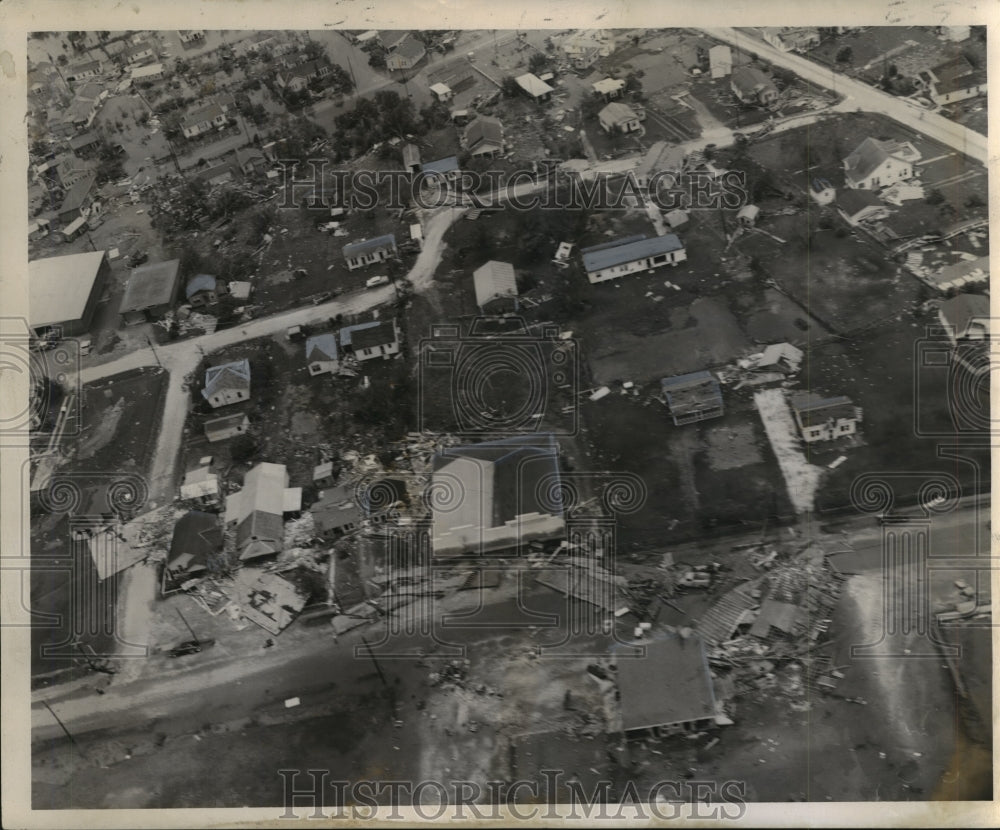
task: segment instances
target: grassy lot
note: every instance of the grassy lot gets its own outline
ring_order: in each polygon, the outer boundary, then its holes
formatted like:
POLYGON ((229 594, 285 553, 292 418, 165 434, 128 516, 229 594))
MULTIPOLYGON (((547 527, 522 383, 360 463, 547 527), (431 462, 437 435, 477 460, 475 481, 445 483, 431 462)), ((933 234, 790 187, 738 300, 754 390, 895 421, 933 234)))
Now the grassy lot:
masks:
POLYGON ((954 46, 940 39, 931 27, 920 27, 886 26, 882 27, 868 27, 844 33, 825 40, 807 55, 811 60, 831 66, 836 66, 871 83, 878 81, 891 65, 895 65, 902 74, 911 74, 918 67, 934 65, 948 58, 954 46), (845 47, 850 49, 850 60, 837 64, 836 57, 845 47))
MULTIPOLYGON (((848 462, 827 474, 817 496, 817 509, 824 510, 848 506, 851 481, 862 472, 913 473, 892 483, 901 499, 913 499, 929 473, 938 472, 957 476, 967 496, 972 490, 977 472, 972 464, 937 455, 945 445, 982 444, 986 435, 954 420, 947 370, 914 357, 926 350, 941 350, 940 338, 927 340, 924 327, 937 324, 932 315, 905 316, 901 322, 875 328, 846 342, 812 348, 801 384, 822 394, 846 394, 865 411, 861 434, 866 445, 850 450, 848 462)), ((979 467, 980 486, 989 489, 989 451, 980 447, 968 453, 979 467)))

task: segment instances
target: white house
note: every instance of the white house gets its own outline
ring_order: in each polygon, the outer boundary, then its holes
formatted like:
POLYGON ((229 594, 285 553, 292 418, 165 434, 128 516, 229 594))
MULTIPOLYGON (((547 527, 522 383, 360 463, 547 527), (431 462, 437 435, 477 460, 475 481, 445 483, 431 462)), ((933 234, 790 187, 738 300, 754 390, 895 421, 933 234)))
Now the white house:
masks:
POLYGON ((383 262, 397 255, 396 241, 393 234, 387 234, 368 240, 363 240, 345 245, 342 252, 350 271, 378 262, 383 262))
POLYGON ((548 101, 554 91, 553 87, 543 81, 533 73, 525 73, 515 78, 515 81, 521 89, 523 91, 536 102, 541 102, 548 101))
POLYGON ((178 34, 181 42, 184 44, 190 44, 204 39, 205 35, 204 30, 178 30, 178 34))
POLYGON ((656 268, 669 264, 674 266, 686 260, 686 251, 678 237, 672 234, 650 238, 640 235, 630 237, 581 250, 585 270, 591 283, 597 283, 656 268))
POLYGON ((623 93, 625 86, 625 81, 620 79, 605 78, 592 84, 594 95, 602 98, 607 101, 620 97, 623 93))
POLYGON ((830 440, 855 434, 862 419, 862 409, 856 406, 845 396, 823 398, 812 393, 798 393, 790 397, 791 408, 803 440, 807 443, 830 440))
POLYGON ((226 123, 227 119, 226 113, 218 103, 210 103, 192 111, 181 121, 181 126, 184 137, 190 139, 209 132, 222 126, 226 123))
POLYGON ((898 142, 885 142, 869 137, 864 140, 843 162, 845 173, 845 186, 852 189, 875 189, 910 179, 913 175, 913 166, 912 145, 898 142))
POLYGON ((140 42, 126 49, 125 54, 127 64, 130 65, 153 59, 155 55, 154 49, 150 43, 146 41, 140 41, 140 42))
POLYGON ((213 408, 217 408, 241 402, 249 399, 251 383, 250 365, 247 359, 207 368, 205 376, 205 384, 201 394, 213 408))
POLYGON ((340 330, 340 347, 342 352, 351 354, 357 360, 361 362, 379 357, 386 359, 400 352, 400 339, 395 319, 388 321, 376 321, 354 325, 340 330))
POLYGON ((312 376, 336 372, 340 366, 337 356, 337 337, 331 333, 325 333, 307 338, 305 346, 305 353, 309 371, 312 376))
POLYGON ((430 89, 438 102, 445 103, 451 100, 454 96, 453 90, 447 85, 443 83, 436 83, 430 86, 430 89))
POLYGON ((767 43, 784 52, 796 52, 803 53, 816 46, 820 43, 820 36, 818 30, 814 28, 784 27, 765 27, 762 31, 764 39, 767 43))
POLYGON ((491 260, 476 270, 473 275, 477 306, 483 311, 487 305, 500 301, 506 304, 516 304, 516 298, 518 293, 514 268, 510 263, 491 260))
POLYGON ((640 117, 632 108, 619 102, 613 102, 608 104, 598 113, 598 119, 602 128, 609 134, 638 132, 642 130, 640 117))

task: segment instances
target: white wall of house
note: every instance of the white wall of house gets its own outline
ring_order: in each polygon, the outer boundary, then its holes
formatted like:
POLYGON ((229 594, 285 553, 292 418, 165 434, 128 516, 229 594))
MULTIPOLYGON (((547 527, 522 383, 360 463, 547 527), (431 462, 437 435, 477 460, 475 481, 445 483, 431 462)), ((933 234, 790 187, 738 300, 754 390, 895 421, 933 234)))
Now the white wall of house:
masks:
POLYGON ((355 358, 359 361, 369 360, 380 357, 389 357, 398 353, 400 349, 398 341, 365 349, 354 349, 355 358))
POLYGON ((248 399, 248 393, 242 390, 224 389, 211 396, 209 400, 210 405, 214 408, 233 404, 248 399))
POLYGON ((904 181, 913 177, 913 169, 910 163, 894 158, 888 158, 864 180, 857 182, 847 182, 848 186, 854 189, 875 189, 893 184, 900 181, 904 181))
POLYGON ((323 374, 336 372, 338 368, 338 362, 328 360, 324 361, 320 361, 312 361, 309 365, 310 375, 315 376, 323 374))
POLYGON ((984 83, 964 89, 954 90, 944 94, 938 94, 932 86, 930 96, 935 104, 940 105, 967 100, 981 94, 985 94, 988 84, 984 83))
POLYGON ((347 259, 347 263, 349 270, 354 270, 378 262, 386 261, 389 257, 389 251, 383 248, 355 257, 347 259))
POLYGON ((805 428, 799 425, 803 440, 807 443, 830 440, 855 434, 857 430, 857 422, 854 418, 832 420, 824 424, 818 424, 805 428))
POLYGON ((588 280, 594 284, 622 277, 628 275, 668 265, 675 265, 686 260, 686 252, 683 248, 679 250, 641 259, 593 272, 588 272, 588 280))

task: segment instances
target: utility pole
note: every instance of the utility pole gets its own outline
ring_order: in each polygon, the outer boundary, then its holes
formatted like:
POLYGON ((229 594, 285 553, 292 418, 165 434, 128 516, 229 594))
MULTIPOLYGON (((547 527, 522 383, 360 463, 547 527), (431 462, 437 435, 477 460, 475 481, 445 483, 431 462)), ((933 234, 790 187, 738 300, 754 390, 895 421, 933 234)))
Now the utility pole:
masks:
POLYGON ((387 681, 379 663, 370 645, 363 635, 361 638, 384 686, 388 687, 387 681))
POLYGON ((43 704, 50 713, 66 735, 75 748, 82 754, 83 754, 82 750, 75 740, 75 739, 64 724, 52 709, 47 701, 43 700, 43 704))
POLYGON ((146 338, 147 342, 160 369, 163 369, 163 366, 153 345, 151 338, 147 334, 146 338))
POLYGON ((182 620, 184 624, 188 629, 191 634, 195 644, 200 644, 199 638, 195 632, 181 612, 180 609, 176 609, 178 614, 182 620))

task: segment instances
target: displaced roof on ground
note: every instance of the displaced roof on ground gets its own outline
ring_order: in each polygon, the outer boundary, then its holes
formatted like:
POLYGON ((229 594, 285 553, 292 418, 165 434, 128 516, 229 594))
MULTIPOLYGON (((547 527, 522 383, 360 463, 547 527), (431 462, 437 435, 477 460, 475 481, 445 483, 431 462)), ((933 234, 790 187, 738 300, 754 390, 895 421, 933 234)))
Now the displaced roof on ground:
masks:
POLYGON ((715 696, 703 645, 697 635, 685 639, 677 637, 645 642, 645 653, 639 657, 618 656, 617 675, 621 701, 622 725, 625 731, 678 724, 715 717, 715 696))
POLYGON ((504 297, 516 297, 518 293, 514 268, 510 263, 490 260, 474 272, 474 285, 477 305, 481 308, 491 300, 504 297))
POLYGON ((639 118, 637 113, 629 106, 620 102, 611 102, 601 109, 598 115, 600 121, 614 124, 618 124, 639 118))
POLYGON ((97 251, 29 261, 29 324, 34 327, 79 320, 83 316, 105 255, 105 251, 97 251))
POLYGON ((59 209, 60 214, 72 210, 79 209, 85 202, 90 195, 96 180, 96 173, 91 171, 83 174, 80 179, 73 184, 67 193, 59 209))
POLYGON ((762 605, 758 616, 750 630, 750 634, 756 637, 765 638, 769 636, 771 627, 776 628, 784 633, 789 634, 793 633, 796 623, 800 616, 801 609, 797 605, 768 598, 762 605))
POLYGON ((217 286, 217 279, 214 275, 204 274, 198 274, 189 281, 185 288, 185 295, 188 299, 200 291, 215 291, 217 286))
POLYGON ((945 320, 956 332, 964 333, 973 320, 979 319, 988 321, 990 310, 989 297, 979 294, 962 293, 942 303, 940 313, 945 320))
POLYGON ((443 174, 460 170, 459 162, 456 156, 452 156, 430 162, 425 163, 421 165, 421 171, 426 174, 443 174))

